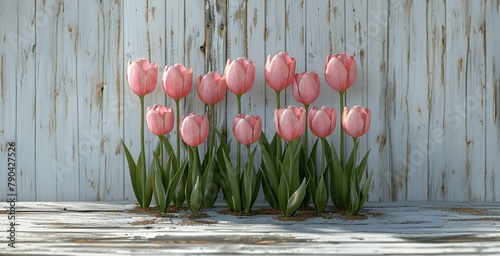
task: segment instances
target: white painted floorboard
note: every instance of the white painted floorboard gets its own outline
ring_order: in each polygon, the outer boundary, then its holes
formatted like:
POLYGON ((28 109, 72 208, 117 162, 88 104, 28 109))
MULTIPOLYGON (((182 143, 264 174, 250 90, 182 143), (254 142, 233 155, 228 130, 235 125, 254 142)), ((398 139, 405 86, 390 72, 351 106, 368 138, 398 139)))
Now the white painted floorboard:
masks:
MULTIPOLYGON (((302 221, 284 221, 276 219, 277 215, 236 216, 219 213, 227 207, 221 206, 203 210, 208 216, 204 218, 188 219, 186 210, 163 216, 154 211, 149 213, 137 211, 134 204, 124 203, 77 202, 69 203, 20 202, 16 207, 16 249, 7 247, 6 233, 2 231, 0 255, 94 255, 98 254, 119 255, 187 255, 255 254, 268 255, 313 254, 400 255, 404 254, 441 255, 450 253, 464 255, 500 255, 500 203, 367 203, 359 218, 352 220, 332 209, 322 215, 302 221)), ((5 203, 1 203, 0 230, 9 229, 5 203)))

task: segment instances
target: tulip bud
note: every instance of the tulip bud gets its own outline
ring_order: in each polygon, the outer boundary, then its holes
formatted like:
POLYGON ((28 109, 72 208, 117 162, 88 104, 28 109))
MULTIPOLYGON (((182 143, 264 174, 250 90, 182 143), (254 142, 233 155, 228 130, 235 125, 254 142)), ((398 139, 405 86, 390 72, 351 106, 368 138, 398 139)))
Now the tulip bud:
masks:
POLYGON ((296 61, 295 59, 290 57, 287 53, 281 52, 271 59, 270 54, 267 58, 264 71, 265 79, 268 85, 274 90, 279 92, 289 86, 293 81, 295 73, 296 61))
POLYGON ((310 111, 309 116, 309 124, 311 132, 316 136, 320 138, 324 138, 328 136, 333 133, 336 126, 336 119, 337 113, 334 108, 331 109, 325 106, 318 110, 316 106, 313 106, 310 111))
POLYGON ((233 61, 232 62, 229 58, 226 64, 225 71, 225 76, 228 89, 234 94, 240 96, 251 90, 253 86, 255 78, 255 65, 253 61, 248 62, 245 58, 240 57, 233 61))
POLYGON ((180 123, 180 134, 183 140, 187 145, 195 147, 205 142, 208 137, 209 129, 209 122, 207 116, 205 115, 200 116, 200 115, 193 113, 191 114, 182 116, 180 123))
POLYGON ((344 53, 342 54, 328 55, 325 62, 324 73, 325 79, 328 85, 333 89, 340 92, 343 92, 353 86, 356 80, 356 62, 353 56, 344 53))
POLYGON ((350 109, 349 110, 346 106, 342 114, 342 125, 344 130, 347 134, 353 138, 357 138, 367 133, 370 127, 371 121, 371 113, 368 108, 364 108, 361 106, 357 105, 350 109))
POLYGON ((128 83, 130 88, 136 95, 140 96, 144 96, 152 92, 156 88, 158 77, 158 67, 156 62, 150 64, 149 60, 142 58, 135 61, 128 63, 127 76, 128 83))
POLYGON ((175 100, 179 100, 185 97, 190 93, 192 86, 193 77, 193 73, 191 68, 187 69, 181 64, 176 64, 170 67, 167 66, 165 67, 162 79, 162 85, 165 92, 169 97, 175 100))
POLYGON ((304 133, 306 122, 306 110, 302 107, 298 108, 292 105, 287 108, 280 109, 276 109, 274 113, 274 121, 276 130, 279 136, 284 139, 290 142, 295 139, 300 137, 304 133))
POLYGON ((318 74, 315 72, 305 72, 300 74, 296 74, 293 80, 292 91, 293 96, 297 102, 299 102, 307 106, 314 102, 319 96, 320 90, 320 83, 318 74))
POLYGON ((240 113, 234 118, 232 127, 233 133, 238 141, 242 144, 247 146, 252 144, 259 140, 262 132, 262 121, 258 115, 245 115, 240 113))
POLYGON ((209 72, 204 76, 199 76, 196 83, 196 88, 199 98, 206 104, 213 105, 223 100, 225 96, 226 92, 226 82, 224 76, 220 77, 216 72, 209 72))
POLYGON ((150 131, 155 135, 159 136, 163 136, 171 132, 173 128, 174 124, 174 114, 172 108, 168 108, 157 104, 152 108, 148 107, 146 117, 147 124, 150 131))

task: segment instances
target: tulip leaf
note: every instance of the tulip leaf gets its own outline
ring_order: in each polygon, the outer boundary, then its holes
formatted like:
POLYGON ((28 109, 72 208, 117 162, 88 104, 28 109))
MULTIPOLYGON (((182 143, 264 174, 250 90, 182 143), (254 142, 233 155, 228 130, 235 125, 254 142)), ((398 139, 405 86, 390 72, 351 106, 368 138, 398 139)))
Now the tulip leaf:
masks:
POLYGON ((204 173, 202 175, 201 185, 203 193, 203 203, 204 207, 212 207, 215 202, 217 198, 218 186, 216 178, 216 172, 215 174, 217 164, 213 155, 206 164, 204 173))
POLYGON ((201 206, 202 200, 203 195, 202 194, 201 183, 200 178, 198 175, 197 177, 193 187, 190 196, 190 200, 188 204, 188 206, 193 214, 198 214, 198 212, 201 206))
POLYGON ((263 163, 264 161, 265 170, 262 171, 266 174, 262 174, 266 176, 267 176, 267 180, 268 180, 271 191, 276 195, 277 194, 279 182, 275 163, 275 160, 269 145, 266 138, 264 134, 262 134, 259 140, 259 143, 261 147, 262 157, 263 163))
POLYGON ((247 164, 247 169, 246 167, 243 174, 242 189, 242 205, 245 212, 249 212, 251 207, 253 193, 253 189, 251 175, 251 171, 250 166, 251 165, 247 164))
POLYGON ((166 197, 166 201, 167 207, 173 199, 175 194, 176 188, 178 187, 181 180, 185 171, 187 163, 187 161, 184 161, 180 168, 177 170, 176 171, 173 177, 168 184, 168 187, 166 197))
POLYGON ((370 187, 373 173, 373 170, 369 175, 364 184, 361 190, 361 199, 359 203, 358 210, 359 211, 362 207, 366 201, 368 196, 368 192, 370 187))
POLYGON ((326 207, 328 200, 328 192, 326 187, 324 175, 321 175, 317 186, 317 190, 315 191, 314 198, 315 198, 314 202, 316 209, 318 213, 322 213, 326 207))
POLYGON ((137 171, 136 164, 127 147, 122 140, 121 142, 124 149, 127 161, 128 164, 130 177, 134 194, 137 200, 139 201, 140 195, 140 194, 137 187, 136 172, 137 171))
POLYGON ((364 156, 362 160, 356 170, 357 170, 358 183, 360 182, 361 178, 362 177, 365 170, 368 158, 370 151, 369 149, 368 151, 364 156))
POLYGON ((153 165, 152 172, 154 173, 155 177, 154 182, 155 180, 154 189, 154 196, 156 204, 157 205, 160 212, 165 212, 166 210, 165 187, 164 189, 162 170, 163 172, 159 159, 159 157, 157 157, 156 153, 152 153, 154 154, 153 161, 153 165))
POLYGON ((255 168, 253 168, 252 173, 253 188, 252 190, 253 192, 251 206, 253 206, 254 205, 259 193, 261 181, 262 179, 262 172, 258 171, 256 173, 255 168))
POLYGON ((280 183, 278 189, 278 197, 279 207, 284 214, 286 211, 288 201, 289 197, 288 186, 288 181, 285 173, 281 175, 280 183))
POLYGON ((351 184, 349 196, 349 200, 348 207, 349 213, 351 216, 356 215, 357 211, 358 213, 359 201, 359 196, 358 192, 355 188, 354 184, 351 180, 351 184))
POLYGON ((265 199, 269 204, 271 208, 275 209, 279 209, 279 205, 278 201, 277 194, 273 193, 273 192, 269 183, 269 180, 267 175, 266 172, 261 169, 260 173, 262 177, 262 186, 265 198, 265 199))
POLYGON ((301 184, 298 188, 290 197, 287 201, 287 205, 285 211, 284 210, 285 217, 291 217, 296 211, 300 206, 305 196, 307 188, 308 180, 309 179, 305 178, 304 179, 301 184))

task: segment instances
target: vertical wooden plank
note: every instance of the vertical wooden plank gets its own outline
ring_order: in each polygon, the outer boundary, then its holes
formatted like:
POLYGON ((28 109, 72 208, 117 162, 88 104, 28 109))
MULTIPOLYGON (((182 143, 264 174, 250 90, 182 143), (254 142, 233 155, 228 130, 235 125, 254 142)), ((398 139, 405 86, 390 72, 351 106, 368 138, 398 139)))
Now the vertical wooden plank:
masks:
MULTIPOLYGON (((0 198, 3 202, 7 199, 7 194, 17 191, 17 187, 12 186, 10 188, 7 183, 7 163, 12 162, 7 159, 9 158, 7 149, 9 148, 8 143, 12 142, 17 143, 16 138, 16 92, 17 86, 16 57, 18 53, 18 30, 17 26, 18 18, 18 2, 6 2, 2 9, 4 9, 1 14, 0 19, 0 24, 4 24, 0 28, 0 37, 2 38, 0 50, 0 114, 1 118, 0 129, 0 161, 2 164, 2 170, 6 170, 2 174, 2 181, 0 185, 0 189, 1 193, 0 198)), ((20 175, 18 167, 16 175, 18 178, 20 175)))
POLYGON ((429 113, 428 142, 427 151, 429 164, 428 197, 427 199, 431 201, 444 200, 445 185, 443 177, 446 177, 445 168, 446 161, 443 158, 445 148, 444 137, 445 113, 446 107, 445 100, 445 90, 446 56, 446 45, 447 41, 446 34, 446 1, 429 1, 427 7, 427 59, 429 103, 429 113))
MULTIPOLYGON (((124 17, 128 17, 124 21, 124 47, 126 62, 135 60, 139 58, 146 58, 153 62, 157 62, 159 69, 159 75, 156 89, 150 94, 145 96, 145 112, 148 106, 152 106, 157 103, 164 104, 165 98, 163 90, 161 86, 161 74, 160 70, 164 67, 164 27, 165 21, 164 14, 165 7, 162 1, 147 0, 145 1, 127 1, 123 3, 124 17)), ((124 141, 133 156, 137 157, 140 151, 140 142, 139 138, 141 125, 137 125, 141 115, 139 99, 128 87, 128 81, 124 91, 124 141)), ((145 126, 145 142, 146 160, 148 164, 151 159, 151 152, 157 142, 157 138, 151 134, 147 128, 146 124, 142 124, 145 126)), ((125 200, 134 200, 135 197, 130 183, 130 176, 125 182, 125 200)), ((125 64, 124 71, 125 77, 128 64, 125 64)))
MULTIPOLYGON (((280 52, 285 51, 285 0, 267 0, 265 3, 265 30, 264 35, 266 59, 268 55, 274 56, 280 52)), ((268 139, 272 139, 276 131, 273 119, 274 111, 276 108, 276 96, 275 91, 266 84, 265 93, 265 116, 263 119, 263 131, 265 131, 268 139)), ((284 94, 282 91, 280 102, 282 108, 286 107, 284 94)))
MULTIPOLYGON (((248 55, 248 22, 251 20, 247 18, 248 12, 247 1, 227 1, 227 58, 233 61, 239 57, 243 57, 250 61, 258 62, 248 55)), ((226 96, 227 126, 227 138, 231 148, 231 158, 234 166, 236 166, 237 150, 237 141, 234 137, 232 130, 232 125, 234 117, 238 114, 237 101, 237 97, 231 91, 227 90, 226 96)), ((241 97, 242 112, 245 114, 250 114, 250 108, 257 99, 252 97, 259 84, 254 84, 252 90, 241 97)), ((245 146, 242 146, 242 162, 246 162, 245 146)), ((256 66, 256 74, 258 70, 256 66)))
POLYGON ((467 159, 465 168, 467 183, 467 195, 459 200, 482 201, 485 199, 485 181, 486 177, 485 156, 485 148, 486 142, 485 131, 485 93, 486 83, 485 79, 486 71, 485 61, 486 47, 485 14, 485 1, 479 1, 472 4, 467 1, 465 4, 466 16, 462 17, 467 21, 466 33, 467 39, 467 53, 465 65, 466 107, 467 118, 466 123, 466 141, 467 159))
POLYGON ((35 39, 36 30, 35 19, 36 15, 35 8, 35 1, 18 1, 19 7, 22 11, 18 19, 18 39, 17 52, 18 56, 17 65, 17 102, 23 106, 16 109, 17 123, 18 128, 25 127, 22 129, 17 129, 16 144, 17 142, 17 172, 18 170, 17 180, 19 189, 18 194, 19 200, 26 201, 34 201, 36 197, 36 168, 34 159, 36 155, 34 146, 35 136, 35 109, 36 101, 35 94, 36 88, 35 71, 36 67, 35 50, 36 52, 35 39))
MULTIPOLYGON (((226 21, 227 3, 223 1, 210 0, 206 0, 205 6, 209 7, 205 10, 205 34, 206 38, 205 42, 206 56, 205 61, 206 71, 214 71, 221 75, 223 74, 227 58, 226 53, 226 36, 227 26, 226 21)), ((219 131, 226 128, 226 97, 224 100, 215 105, 215 125, 219 131)), ((205 113, 210 117, 210 109, 207 105, 205 113)))
POLYGON ((443 152, 437 152, 436 154, 441 155, 443 159, 453 159, 453 161, 446 161, 445 167, 442 171, 443 187, 441 192, 444 200, 451 201, 461 200, 468 197, 466 171, 467 158, 466 127, 466 81, 467 37, 466 32, 467 24, 466 1, 448 1, 446 4, 446 56, 445 61, 446 65, 445 80, 445 101, 446 107, 445 116, 444 133, 445 147, 443 152))
MULTIPOLYGON (((286 1, 285 28, 285 33, 286 37, 285 44, 285 49, 292 57, 296 59, 296 74, 307 71, 306 66, 306 42, 305 44, 306 36, 306 5, 304 0, 290 0, 286 1)), ((297 102, 293 97, 291 88, 285 91, 285 105, 295 105, 301 108, 302 104, 297 102)), ((321 24, 312 22, 308 24, 313 28, 326 27, 321 24)))
MULTIPOLYGON (((180 115, 187 114, 194 112, 201 115, 205 113, 205 105, 199 98, 196 92, 195 85, 196 78, 200 75, 206 74, 205 63, 205 57, 206 53, 205 44, 205 0, 189 0, 185 2, 185 6, 190 8, 188 12, 186 8, 185 17, 185 46, 185 58, 184 63, 187 68, 191 67, 193 70, 193 84, 191 92, 182 103, 184 106, 184 112, 180 115)), ((205 152, 206 143, 199 147, 200 152, 205 152)))
MULTIPOLYGON (((357 70, 357 75, 356 82, 353 87, 346 91, 346 107, 351 108, 355 105, 367 106, 366 92, 367 88, 366 64, 367 38, 367 7, 368 2, 361 0, 348 0, 345 4, 345 24, 346 30, 345 34, 346 46, 346 52, 356 58, 357 70)), ((367 151, 366 137, 362 137, 359 144, 358 153, 358 159, 361 159, 367 151)), ((346 157, 348 157, 353 145, 352 139, 348 136, 346 136, 346 157)))
POLYGON ((388 66, 387 95, 386 100, 387 104, 386 109, 388 110, 386 114, 390 116, 387 123, 388 135, 388 151, 390 156, 391 184, 391 200, 396 201, 405 201, 408 181, 408 167, 407 162, 409 155, 408 144, 403 142, 408 141, 409 126, 408 128, 410 116, 408 112, 408 75, 409 35, 409 1, 389 1, 389 24, 388 66))
POLYGON ((500 135, 500 52, 498 48, 498 42, 500 42, 500 35, 498 32, 498 24, 500 24, 500 0, 487 0, 486 5, 486 23, 483 27, 486 40, 486 47, 485 51, 486 61, 486 92, 485 96, 486 112, 485 118, 486 130, 485 134, 486 138, 486 164, 485 199, 488 201, 496 201, 500 200, 500 175, 498 172, 498 166, 500 166, 500 135))
MULTIPOLYGON (((165 51, 166 55, 165 65, 172 66, 178 63, 185 63, 185 52, 186 48, 185 43, 185 5, 184 1, 166 1, 166 19, 165 23, 166 31, 165 51)), ((170 141, 172 145, 176 145, 176 141, 178 129, 178 124, 176 124, 170 135, 170 141)), ((166 96, 166 105, 173 108, 175 112, 175 101, 166 96)), ((180 114, 185 113, 183 104, 180 104, 180 114)), ((162 78, 164 66, 160 70, 160 78, 162 78)))
POLYGON ((57 181, 57 201, 73 201, 79 199, 79 188, 80 184, 79 175, 80 166, 79 165, 80 157, 78 145, 78 137, 79 132, 77 111, 78 107, 77 70, 77 41, 80 36, 78 29, 78 2, 70 1, 61 2, 60 13, 57 18, 55 41, 52 46, 55 51, 55 62, 57 66, 54 71, 56 82, 54 85, 55 113, 55 130, 56 146, 55 151, 56 161, 63 159, 70 161, 76 166, 69 171, 62 169, 57 171, 56 181, 57 181))
POLYGON ((427 199, 428 177, 428 160, 427 156, 428 126, 429 111, 428 106, 428 77, 422 74, 427 74, 427 62, 424 56, 427 54, 427 40, 426 38, 427 24, 421 20, 425 20, 427 10, 425 1, 412 1, 409 6, 410 24, 409 39, 408 72, 408 88, 406 97, 408 116, 410 115, 408 127, 407 155, 408 155, 406 164, 408 169, 407 176, 407 195, 406 200, 411 201, 423 201, 427 199))
POLYGON ((77 65, 86 67, 79 69, 77 78, 78 100, 78 130, 79 140, 77 152, 79 159, 80 200, 101 200, 101 193, 104 192, 104 180, 101 180, 101 157, 103 153, 104 138, 102 136, 103 127, 102 118, 103 96, 104 88, 103 79, 101 71, 104 65, 103 51, 102 47, 104 39, 104 34, 98 29, 103 23, 103 15, 99 1, 78 1, 78 24, 74 29, 77 36, 75 41, 77 65))
MULTIPOLYGON (((148 107, 152 107, 156 104, 166 105, 165 104, 166 95, 162 87, 162 80, 163 69, 165 66, 165 47, 166 41, 165 32, 166 34, 165 25, 165 8, 166 3, 162 0, 149 0, 147 6, 146 15, 147 29, 146 40, 142 43, 147 44, 150 55, 150 60, 157 63, 159 71, 158 80, 156 88, 151 94, 146 97, 145 102, 145 111, 148 107)), ((158 138, 150 132, 146 124, 145 133, 146 145, 148 154, 147 163, 151 163, 152 157, 152 153, 158 142, 158 138)))
MULTIPOLYGON (((331 88, 326 82, 324 78, 324 65, 328 54, 334 54, 346 52, 346 20, 347 18, 345 14, 346 7, 345 1, 341 0, 330 0, 327 4, 326 9, 324 5, 313 8, 308 8, 307 18, 317 19, 320 23, 324 22, 325 14, 328 26, 322 31, 318 31, 314 28, 309 29, 309 24, 307 31, 308 51, 312 50, 317 51, 320 49, 322 53, 318 52, 316 55, 308 53, 307 59, 307 68, 317 70, 320 80, 322 86, 320 95, 316 103, 317 107, 328 106, 337 109, 337 125, 335 131, 330 137, 334 144, 337 150, 339 150, 340 122, 339 116, 341 115, 339 93, 331 88), (328 34, 328 41, 323 39, 326 33, 328 34), (326 14, 321 11, 325 8, 326 14)), ((307 5, 313 4, 308 2, 307 5)))
POLYGON ((389 170, 389 161, 390 157, 386 145, 388 133, 386 125, 390 117, 386 114, 387 74, 387 45, 388 5, 388 1, 382 0, 376 0, 368 2, 367 39, 369 47, 366 51, 366 64, 368 84, 367 85, 367 95, 369 95, 367 105, 370 109, 372 114, 372 121, 370 130, 366 136, 368 146, 371 150, 370 156, 367 164, 368 172, 373 172, 372 183, 369 196, 371 201, 391 201, 391 173, 389 170))
POLYGON ((128 179, 128 167, 124 162, 124 153, 122 149, 121 141, 123 137, 123 125, 124 105, 129 104, 123 100, 124 91, 129 90, 125 79, 127 66, 123 50, 123 3, 122 1, 103 1, 101 5, 102 16, 103 20, 99 25, 99 33, 104 43, 99 47, 103 57, 101 69, 103 82, 102 99, 102 139, 104 142, 101 148, 103 154, 100 160, 101 178, 103 178, 105 186, 103 191, 100 194, 101 199, 107 201, 124 200, 124 188, 130 189, 131 184, 128 179))
MULTIPOLYGON (((253 88, 249 94, 249 113, 255 115, 259 115, 264 123, 265 121, 266 112, 265 101, 266 89, 267 87, 264 76, 264 68, 266 57, 265 50, 265 41, 264 37, 265 29, 265 5, 264 0, 257 1, 247 1, 247 33, 248 37, 247 41, 248 47, 248 58, 254 61, 256 70, 255 71, 255 79, 253 88)), ((260 162, 256 159, 261 159, 260 150, 257 150, 255 166, 259 166, 260 162)), ((257 199, 257 202, 265 202, 265 200, 262 191, 257 199)), ((274 134, 274 130, 270 131, 265 131, 266 125, 263 126, 263 131, 269 138, 270 134, 274 134)), ((228 119, 228 126, 232 127, 232 120, 228 119)), ((231 109, 228 104, 227 110, 231 109)))

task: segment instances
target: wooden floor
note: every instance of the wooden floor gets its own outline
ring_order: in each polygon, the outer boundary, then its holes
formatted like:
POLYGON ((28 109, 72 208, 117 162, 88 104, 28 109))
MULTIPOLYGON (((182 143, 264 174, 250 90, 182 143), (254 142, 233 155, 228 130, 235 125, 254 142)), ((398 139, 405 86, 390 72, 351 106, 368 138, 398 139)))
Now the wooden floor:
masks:
MULTIPOLYGON (((16 205, 16 248, 9 248, 5 232, 1 233, 1 254, 43 255, 50 254, 70 255, 121 254, 145 255, 252 254, 270 255, 311 254, 373 254, 396 255, 406 254, 439 255, 451 253, 464 255, 500 255, 500 203, 478 204, 436 203, 367 203, 360 216, 350 217, 332 210, 319 216, 310 211, 300 211, 295 219, 285 220, 260 207, 257 215, 247 216, 230 215, 224 212, 224 206, 203 210, 204 215, 193 219, 185 210, 162 215, 155 210, 139 211, 133 203, 91 203, 87 202, 61 203, 21 202, 16 205)), ((5 211, 7 204, 1 203, 0 227, 2 231, 8 229, 9 221, 5 211)))

